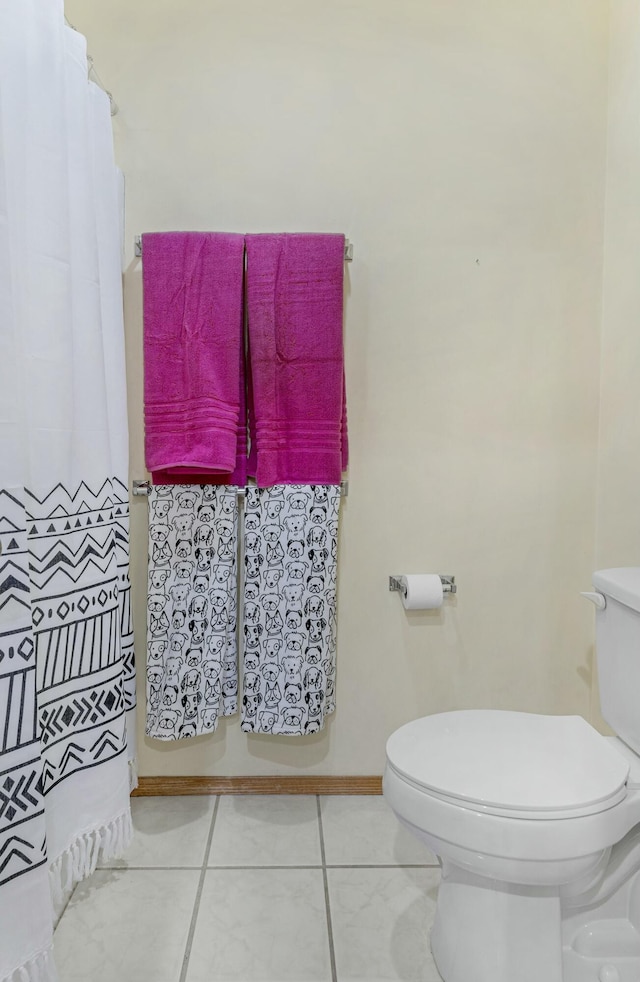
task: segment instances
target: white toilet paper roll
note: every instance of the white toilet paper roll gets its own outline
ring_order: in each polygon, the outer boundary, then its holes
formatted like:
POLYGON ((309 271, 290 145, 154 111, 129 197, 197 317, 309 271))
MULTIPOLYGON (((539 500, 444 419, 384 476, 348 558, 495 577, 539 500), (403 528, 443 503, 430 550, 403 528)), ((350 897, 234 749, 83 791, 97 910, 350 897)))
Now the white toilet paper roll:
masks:
POLYGON ((406 609, 427 610, 441 608, 443 601, 443 589, 440 576, 436 574, 408 574, 400 576, 400 580, 403 587, 403 604, 406 609))

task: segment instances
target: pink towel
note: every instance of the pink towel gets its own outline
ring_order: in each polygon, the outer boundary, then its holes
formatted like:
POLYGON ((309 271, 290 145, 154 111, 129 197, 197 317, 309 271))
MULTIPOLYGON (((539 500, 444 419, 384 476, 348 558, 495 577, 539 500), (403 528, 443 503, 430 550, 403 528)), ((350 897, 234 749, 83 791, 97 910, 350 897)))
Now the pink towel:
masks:
POLYGON ((246 235, 247 265, 247 291, 250 376, 250 415, 252 442, 249 469, 260 488, 280 484, 338 484, 348 461, 343 349, 343 294, 344 236, 330 234, 246 235))
POLYGON ((242 235, 215 233, 156 233, 143 235, 145 449, 146 463, 155 483, 230 483, 237 475, 241 484, 246 482, 246 426, 244 406, 242 311, 244 239, 242 235))

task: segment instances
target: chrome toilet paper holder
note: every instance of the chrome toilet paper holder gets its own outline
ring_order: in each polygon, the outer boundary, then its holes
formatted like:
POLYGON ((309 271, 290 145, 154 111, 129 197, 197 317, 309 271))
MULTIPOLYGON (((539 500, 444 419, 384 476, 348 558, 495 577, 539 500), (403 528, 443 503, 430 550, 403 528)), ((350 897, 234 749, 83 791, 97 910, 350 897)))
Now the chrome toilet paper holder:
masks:
MULTIPOLYGON (((454 575, 444 574, 438 574, 441 581, 444 593, 457 594, 457 588, 454 575)), ((402 583, 400 574, 389 576, 389 592, 399 592, 406 596, 406 589, 402 583)))

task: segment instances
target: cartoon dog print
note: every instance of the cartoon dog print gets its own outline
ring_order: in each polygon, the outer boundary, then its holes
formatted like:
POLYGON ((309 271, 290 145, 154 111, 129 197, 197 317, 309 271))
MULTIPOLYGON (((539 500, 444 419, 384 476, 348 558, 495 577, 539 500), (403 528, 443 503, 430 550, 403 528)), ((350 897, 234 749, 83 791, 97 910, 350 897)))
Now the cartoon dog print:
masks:
POLYGON ((202 668, 203 673, 206 679, 210 681, 220 677, 222 670, 222 662, 217 659, 207 659, 203 661, 202 668))
POLYGON ((281 711, 281 724, 279 728, 279 732, 287 734, 299 734, 301 730, 303 710, 296 707, 287 707, 281 711))
POLYGON ((304 540, 290 540, 287 545, 287 554, 290 559, 294 560, 298 560, 302 558, 304 554, 304 549, 305 547, 304 540))
POLYGON ((316 485, 312 487, 314 505, 319 506, 325 504, 328 500, 328 487, 323 485, 316 485))
POLYGON ((260 641, 260 637, 264 630, 262 624, 245 624, 244 627, 245 643, 245 647, 250 650, 259 648, 260 641))
POLYGON ((179 539, 190 539, 193 525, 195 521, 195 518, 193 514, 188 514, 184 515, 178 515, 173 519, 172 524, 176 532, 176 537, 179 539))
POLYGON ((151 503, 151 508, 153 512, 153 521, 161 523, 168 524, 167 520, 167 516, 172 507, 172 503, 170 500, 164 499, 162 500, 156 500, 151 503))
POLYGON ((306 565, 298 562, 290 562, 285 566, 291 580, 296 581, 303 580, 306 572, 306 565))
POLYGON ((182 658, 178 655, 171 655, 166 658, 165 665, 166 675, 165 684, 169 685, 178 686, 179 682, 179 673, 183 664, 182 658))
POLYGON ((230 598, 229 594, 222 590, 211 589, 208 595, 212 605, 212 608, 218 612, 226 608, 227 602, 230 598))
POLYGON ((260 535, 253 531, 248 531, 245 537, 245 553, 251 555, 255 555, 260 552, 262 545, 262 540, 260 535))
POLYGON ((227 626, 227 613, 224 609, 220 611, 213 610, 211 616, 211 626, 213 631, 225 633, 227 626))
POLYGON ((261 554, 254 556, 245 556, 245 560, 246 576, 247 580, 258 580, 260 575, 260 568, 264 562, 264 558, 261 554))
POLYGON ((187 559, 191 555, 192 549, 192 545, 191 540, 178 540, 176 544, 175 551, 176 556, 181 559, 187 559))
POLYGON ((265 658, 277 658, 283 643, 282 638, 268 638, 264 644, 264 650, 265 658))
POLYGON ((234 527, 232 522, 221 520, 217 520, 214 525, 214 527, 221 541, 225 542, 229 542, 232 538, 234 530, 234 527))
POLYGON ((321 717, 323 708, 324 692, 321 690, 315 690, 311 691, 307 691, 304 698, 308 708, 308 715, 310 719, 321 717))
POLYGON ((202 648, 189 648, 186 653, 185 659, 188 666, 192 668, 198 667, 201 664, 203 656, 203 652, 202 648))
POLYGON ((261 693, 257 693, 253 694, 245 694, 243 697, 242 702, 244 709, 244 717, 250 720, 255 720, 258 709, 262 702, 262 697, 261 693))
POLYGON ((146 676, 148 681, 151 686, 158 687, 161 685, 163 678, 163 671, 161 667, 150 666, 147 670, 146 676))
POLYGON ((298 511, 305 511, 308 502, 310 497, 308 493, 301 491, 295 491, 287 495, 287 501, 291 510, 298 511))
POLYGON ((174 631, 180 631, 184 627, 186 620, 186 612, 183 610, 175 609, 172 614, 171 621, 171 625, 174 631))
POLYGON ((236 551, 233 543, 218 542, 218 559, 220 563, 233 564, 235 560, 235 555, 236 551))
POLYGON ((186 603, 189 593, 189 585, 185 583, 179 583, 181 584, 176 584, 169 588, 169 593, 175 605, 186 608, 186 603))
POLYGON ((265 576, 265 584, 266 588, 272 590, 276 588, 280 580, 284 574, 283 570, 279 568, 266 569, 265 576))
POLYGON ((188 610, 189 612, 189 616, 193 618, 198 618, 206 616, 208 609, 208 602, 206 598, 200 595, 191 599, 188 610))
POLYGON ((201 673, 195 669, 191 669, 185 673, 180 684, 180 688, 183 693, 196 693, 200 688, 202 679, 201 678, 201 673))
POLYGON ((304 593, 304 587, 300 584, 288 584, 282 588, 288 608, 295 609, 299 607, 304 593))
POLYGON ((196 547, 211 547, 213 538, 213 531, 210 527, 203 525, 199 525, 195 530, 193 542, 196 547))
POLYGON ((285 699, 290 705, 294 705, 300 702, 302 698, 302 685, 298 683, 285 682, 284 697, 285 699))
POLYGON ((237 696, 228 696, 223 698, 223 715, 227 716, 234 715, 237 711, 237 696))
POLYGON ((301 683, 301 672, 303 664, 303 658, 299 655, 291 655, 287 654, 282 657, 281 661, 281 665, 285 672, 285 683, 301 683))
POLYGON ((305 623, 305 625, 309 635, 309 641, 313 644, 322 640, 323 632, 327 625, 326 619, 322 618, 309 618, 305 623))
POLYGON ((150 587, 155 591, 163 593, 166 582, 171 572, 167 569, 151 569, 149 572, 149 579, 150 587))
POLYGON ((244 614, 245 622, 254 625, 260 622, 260 609, 256 603, 249 602, 245 604, 244 614))
POLYGON ((284 524, 288 532, 291 539, 301 538, 304 529, 305 521, 304 516, 290 515, 284 518, 284 524))
POLYGON ((317 667, 313 666, 305 671, 303 682, 306 690, 316 690, 321 688, 322 684, 322 673, 317 667))
POLYGON ((161 699, 161 690, 158 688, 149 687, 148 698, 149 706, 152 710, 156 710, 159 708, 161 699))
POLYGON ((218 486, 214 485, 207 484, 202 486, 203 500, 207 502, 214 502, 216 495, 218 486))
POLYGON ((274 615, 266 614, 266 621, 265 625, 267 634, 271 636, 280 634, 284 625, 282 618, 278 610, 274 615))
POLYGON ((259 714, 259 729, 263 732, 271 732, 278 717, 276 713, 268 710, 262 710, 259 714))
POLYGON ((309 518, 311 523, 319 525, 323 524, 326 520, 327 514, 326 508, 315 506, 311 508, 309 514, 309 518))
POLYGON ((257 600, 259 593, 259 585, 256 583, 245 583, 245 600, 257 600))
POLYGON ((307 599, 305 603, 304 612, 307 617, 321 617, 324 612, 324 600, 316 595, 307 599))
POLYGON ((308 557, 311 561, 311 566, 312 574, 321 574, 324 570, 326 561, 329 557, 328 549, 324 548, 325 549, 310 549, 308 552, 308 557))
POLYGON ((203 700, 203 696, 200 691, 192 693, 186 693, 182 696, 181 703, 182 707, 183 707, 185 720, 194 720, 197 715, 199 707, 203 700))
POLYGON ((310 529, 306 537, 307 546, 311 548, 322 548, 326 545, 327 534, 325 529, 315 526, 310 529))
POLYGON ((218 715, 217 710, 212 708, 204 708, 200 714, 201 722, 204 729, 211 730, 216 729, 218 715))
MULTIPOLYGON (((220 564, 213 567, 213 574, 215 583, 223 585, 227 583, 231 575, 231 570, 229 566, 222 564, 220 564)), ((254 557, 257 559, 263 557, 254 557)))
POLYGON ((166 633, 169 628, 170 624, 168 617, 163 608, 167 598, 160 595, 152 595, 148 598, 149 620, 149 631, 153 638, 166 633))
POLYGON ((175 728, 179 718, 178 713, 172 710, 164 710, 158 720, 158 727, 162 732, 167 734, 175 732, 175 728))
POLYGON ((304 735, 310 735, 320 731, 320 720, 307 720, 304 725, 304 735))
POLYGON ((295 632, 301 628, 303 616, 301 611, 286 611, 285 622, 288 629, 295 632))
POLYGON ((173 686, 165 686, 163 693, 162 699, 163 705, 168 706, 175 704, 178 700, 179 692, 177 687, 173 686))
POLYGON ((229 516, 233 515, 236 509, 237 498, 235 493, 229 493, 220 495, 220 504, 223 514, 229 516))
POLYGON ((210 572, 213 552, 213 549, 209 547, 198 547, 195 551, 196 566, 199 573, 206 572, 210 572))
POLYGON ((307 588, 310 593, 318 595, 323 592, 325 583, 324 577, 312 574, 307 579, 307 588))
POLYGON ((177 501, 180 508, 186 511, 192 510, 196 505, 198 498, 198 493, 192 490, 185 490, 177 495, 177 501))
POLYGON ((270 497, 266 505, 266 511, 267 515, 270 520, 276 520, 284 507, 284 499, 270 497))
POLYGON ((266 557, 268 566, 279 566, 282 562, 285 556, 284 549, 279 541, 274 545, 267 545, 266 550, 266 557))
POLYGON ((221 654, 224 648, 226 640, 224 636, 210 634, 207 640, 207 646, 211 655, 215 656, 221 654))
MULTIPOLYGON (((197 520, 202 523, 213 523, 215 516, 215 511, 213 502, 205 502, 197 508, 197 520)), ((200 527, 205 530, 205 524, 200 527)), ((211 533, 211 528, 206 530, 211 533)))
POLYGON ((245 517, 245 528, 248 530, 254 531, 259 528, 260 524, 260 516, 257 514, 253 514, 247 513, 245 517))
POLYGON ((243 688, 246 693, 251 694, 259 691, 260 685, 260 677, 255 673, 248 673, 244 675, 243 684, 243 688))
POLYGON ((193 579, 193 588, 195 593, 200 594, 205 594, 209 588, 209 576, 205 573, 198 573, 193 579))
POLYGON ((184 738, 195 737, 197 734, 197 724, 193 721, 185 722, 180 725, 178 733, 179 738, 184 738))
POLYGON ((188 640, 188 636, 180 632, 176 632, 170 636, 170 646, 172 651, 181 653, 188 640))
POLYGON ((302 633, 296 632, 290 632, 285 635, 286 650, 288 654, 301 652, 306 640, 302 633))
POLYGON ((160 659, 166 651, 168 647, 168 642, 165 638, 160 640, 153 640, 148 643, 148 647, 149 657, 152 659, 160 659))
POLYGON ((213 683, 206 681, 205 684, 205 690, 204 695, 206 704, 218 704, 221 693, 221 684, 219 680, 215 680, 213 683))
MULTIPOLYGON (((153 541, 152 546, 151 561, 157 566, 168 566, 172 557, 172 553, 169 544, 165 541, 153 541)), ((156 530, 165 527, 163 526, 156 526, 156 530)))
POLYGON ((204 619, 190 620, 188 626, 191 633, 191 643, 196 646, 204 643, 206 630, 208 626, 208 621, 205 617, 204 619))
POLYGON ((260 659, 258 653, 254 651, 251 652, 247 651, 244 655, 243 663, 245 671, 253 671, 258 668, 260 663, 260 659))
POLYGON ((174 571, 177 579, 186 581, 191 579, 194 567, 194 562, 183 560, 174 564, 174 571))
POLYGON ((319 664, 322 658, 323 653, 321 648, 317 646, 310 646, 305 649, 305 658, 309 665, 314 666, 319 664))

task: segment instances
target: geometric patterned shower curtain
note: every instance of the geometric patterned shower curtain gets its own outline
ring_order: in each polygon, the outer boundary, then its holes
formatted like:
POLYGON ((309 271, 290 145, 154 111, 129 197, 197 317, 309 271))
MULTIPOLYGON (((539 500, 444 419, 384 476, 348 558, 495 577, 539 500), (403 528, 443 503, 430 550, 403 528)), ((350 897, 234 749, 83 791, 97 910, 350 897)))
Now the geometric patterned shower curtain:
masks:
POLYGON ((135 684, 129 590, 128 455, 117 180, 113 157, 109 99, 88 80, 85 39, 65 26, 61 0, 2 0, 0 7, 0 980, 50 982, 56 978, 51 946, 56 903, 103 858, 119 853, 130 839, 129 776, 135 773, 135 684))

